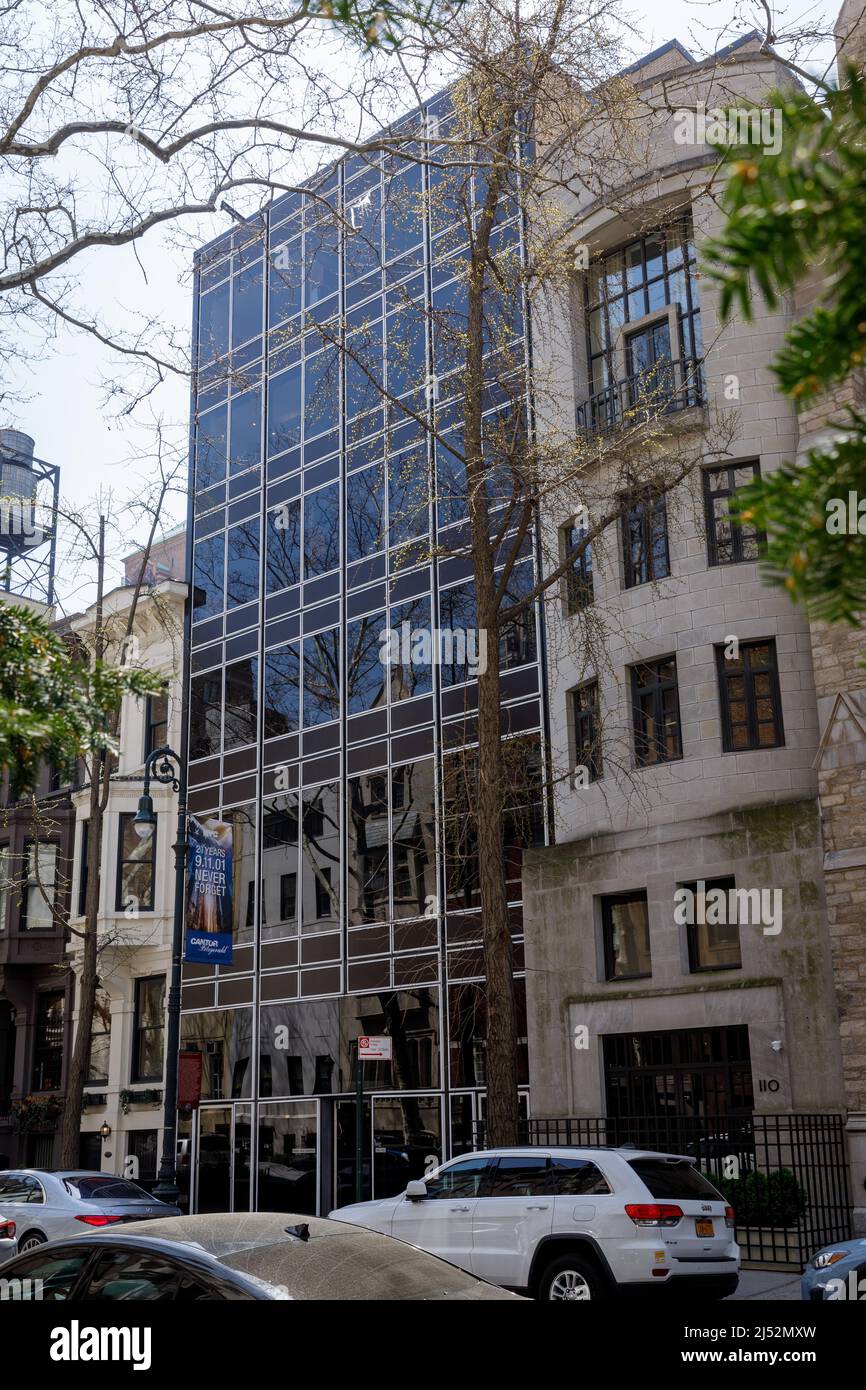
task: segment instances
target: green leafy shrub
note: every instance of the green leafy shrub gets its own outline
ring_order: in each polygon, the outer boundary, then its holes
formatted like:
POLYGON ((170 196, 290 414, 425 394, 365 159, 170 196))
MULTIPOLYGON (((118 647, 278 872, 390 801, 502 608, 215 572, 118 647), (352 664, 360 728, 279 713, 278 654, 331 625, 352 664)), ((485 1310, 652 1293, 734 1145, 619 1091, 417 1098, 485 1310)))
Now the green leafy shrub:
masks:
POLYGON ((804 1191, 792 1171, 786 1167, 767 1174, 757 1171, 749 1172, 736 1179, 721 1178, 709 1172, 705 1175, 721 1193, 734 1209, 737 1225, 786 1227, 795 1225, 805 1212, 806 1202, 804 1191))

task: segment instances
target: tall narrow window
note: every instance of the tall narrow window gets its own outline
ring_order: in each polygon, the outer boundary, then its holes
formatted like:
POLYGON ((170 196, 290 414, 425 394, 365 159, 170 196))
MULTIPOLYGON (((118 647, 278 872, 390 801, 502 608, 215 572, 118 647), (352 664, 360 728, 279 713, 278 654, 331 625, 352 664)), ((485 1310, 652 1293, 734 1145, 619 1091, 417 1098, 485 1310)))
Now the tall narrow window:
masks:
POLYGON ((96 1085, 107 1085, 109 1077, 109 1066, 111 1023, 110 998, 104 990, 97 989, 92 1018, 89 1059, 86 1080, 87 1084, 96 1085))
POLYGON ((624 500, 622 518, 625 586, 629 588, 666 577, 670 574, 670 566, 665 498, 650 490, 624 500))
POLYGON ((645 892, 639 892, 602 898, 602 916, 604 943, 605 975, 607 980, 648 977, 652 974, 647 896, 645 892))
POLYGON ((189 755, 192 760, 219 754, 222 722, 222 672, 216 671, 195 676, 190 683, 190 743, 189 755))
POLYGON ((32 1085, 34 1091, 59 1090, 62 1083, 62 1068, 65 1009, 65 997, 62 991, 39 994, 34 1039, 32 1085))
POLYGON ((575 738, 575 768, 585 767, 588 771, 590 783, 603 776, 603 763, 599 709, 598 681, 592 681, 581 686, 572 692, 575 738))
POLYGON ((161 1080, 163 1072, 165 1015, 165 976, 138 978, 135 982, 135 1010, 131 1082, 139 1082, 161 1080))
POLYGON ((762 536, 754 526, 732 526, 729 513, 730 501, 736 491, 761 476, 758 461, 744 464, 704 469, 703 474, 704 498, 708 555, 708 564, 717 566, 757 559, 762 536))
POLYGON ((21 930, 44 930, 53 927, 56 878, 57 845, 44 843, 37 844, 31 843, 27 848, 27 878, 24 889, 22 907, 21 930))
POLYGON ((676 658, 672 656, 652 662, 631 667, 632 692, 636 761, 640 767, 680 759, 682 755, 682 745, 677 680, 676 658))
POLYGON ((6 929, 7 919, 9 877, 9 847, 0 847, 0 934, 6 929))
POLYGON ((168 719, 168 693, 164 691, 158 694, 146 697, 145 720, 144 758, 147 758, 155 749, 166 746, 167 741, 168 719))
POLYGON ((79 864, 77 915, 84 916, 86 909, 90 853, 90 824, 89 819, 82 822, 81 829, 79 864))
MULTIPOLYGON (((592 544, 586 545, 582 551, 572 562, 566 573, 566 595, 568 612, 572 614, 579 611, 592 602, 594 594, 592 544)), ((585 526, 572 524, 563 528, 563 559, 577 547, 587 534, 585 526)))
POLYGON ((725 752, 746 751, 785 745, 775 640, 739 643, 737 656, 728 657, 724 646, 716 649, 723 728, 723 747, 725 752))
POLYGON ((118 912, 128 909, 153 911, 154 870, 157 835, 157 827, 147 839, 139 837, 134 826, 134 812, 126 812, 119 815, 117 879, 115 907, 118 912))

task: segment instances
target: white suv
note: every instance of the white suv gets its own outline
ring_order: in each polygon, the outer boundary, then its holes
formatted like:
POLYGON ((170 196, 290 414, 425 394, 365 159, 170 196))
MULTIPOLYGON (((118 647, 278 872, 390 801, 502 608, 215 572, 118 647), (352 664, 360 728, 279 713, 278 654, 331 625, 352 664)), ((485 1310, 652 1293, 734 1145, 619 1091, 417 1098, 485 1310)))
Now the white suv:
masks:
POLYGON ((595 1300, 617 1292, 665 1289, 719 1298, 733 1294, 738 1284, 739 1250, 733 1235, 734 1211, 689 1158, 627 1148, 504 1148, 460 1156, 440 1166, 424 1181, 412 1181, 401 1196, 340 1208, 330 1216, 398 1237, 492 1282, 546 1300, 595 1300))

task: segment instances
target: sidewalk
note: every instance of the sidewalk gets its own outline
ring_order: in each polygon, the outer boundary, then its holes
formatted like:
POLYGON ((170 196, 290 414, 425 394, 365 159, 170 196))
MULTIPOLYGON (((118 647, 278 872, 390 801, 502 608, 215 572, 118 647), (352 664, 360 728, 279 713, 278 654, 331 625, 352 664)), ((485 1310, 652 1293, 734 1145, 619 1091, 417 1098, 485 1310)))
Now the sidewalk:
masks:
POLYGON ((727 1301, 747 1300, 752 1301, 774 1301, 779 1300, 800 1301, 800 1275, 783 1271, 768 1271, 748 1269, 741 1271, 738 1289, 727 1301))

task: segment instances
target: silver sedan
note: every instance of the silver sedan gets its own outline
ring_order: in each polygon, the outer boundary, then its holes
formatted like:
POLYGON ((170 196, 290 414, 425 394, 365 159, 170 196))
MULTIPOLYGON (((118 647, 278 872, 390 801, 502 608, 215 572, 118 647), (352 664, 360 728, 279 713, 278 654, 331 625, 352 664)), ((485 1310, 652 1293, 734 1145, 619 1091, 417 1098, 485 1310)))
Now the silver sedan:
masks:
MULTIPOLYGON (((18 1255, 33 1249, 46 1241, 62 1239, 91 1230, 113 1227, 128 1223, 180 1215, 180 1210, 151 1196, 137 1184, 107 1173, 71 1169, 67 1170, 16 1169, 0 1171, 0 1222, 15 1222, 18 1255)), ((0 1241, 0 1261, 16 1252, 14 1247, 5 1252, 0 1241)))

